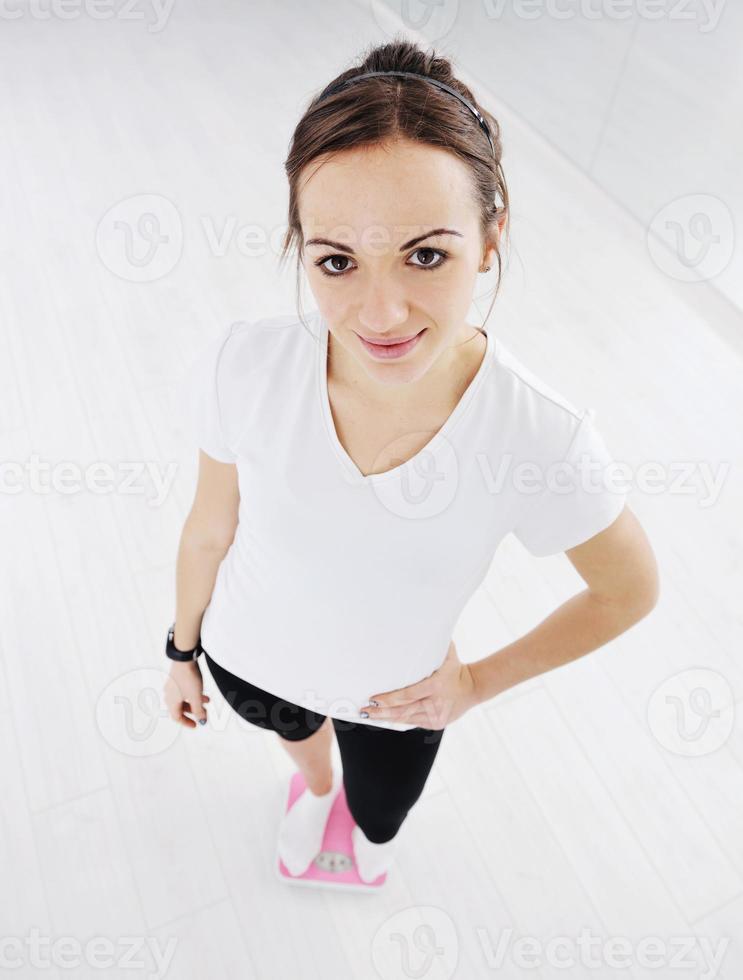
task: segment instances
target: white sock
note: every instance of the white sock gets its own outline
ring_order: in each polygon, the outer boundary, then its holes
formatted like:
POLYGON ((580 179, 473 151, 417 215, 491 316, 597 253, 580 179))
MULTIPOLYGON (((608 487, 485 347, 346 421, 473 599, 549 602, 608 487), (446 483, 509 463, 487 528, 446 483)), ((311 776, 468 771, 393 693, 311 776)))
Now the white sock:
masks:
POLYGON ((380 875, 388 870, 394 859, 398 837, 397 836, 386 842, 378 843, 369 841, 359 826, 355 824, 352 830, 352 841, 356 863, 359 875, 365 883, 371 883, 380 875))
POLYGON ((278 851, 282 860, 292 875, 300 875, 305 872, 320 850, 329 813, 342 783, 342 771, 333 766, 333 783, 329 792, 321 796, 315 795, 307 786, 302 792, 282 819, 279 830, 278 851))

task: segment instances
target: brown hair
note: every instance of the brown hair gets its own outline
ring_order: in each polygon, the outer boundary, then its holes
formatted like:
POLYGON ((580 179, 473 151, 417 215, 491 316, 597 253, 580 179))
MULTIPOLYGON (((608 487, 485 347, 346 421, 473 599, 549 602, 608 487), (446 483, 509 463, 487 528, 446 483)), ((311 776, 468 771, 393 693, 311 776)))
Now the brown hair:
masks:
POLYGON ((349 149, 403 139, 445 148, 460 158, 469 168, 480 213, 480 227, 484 242, 490 237, 495 244, 498 266, 498 278, 493 300, 485 320, 489 317, 501 282, 502 260, 496 229, 496 222, 506 214, 506 231, 510 215, 508 192, 501 164, 502 149, 499 123, 475 99, 470 89, 455 77, 449 60, 421 49, 409 40, 397 39, 366 51, 360 64, 341 73, 313 99, 295 128, 284 167, 289 181, 288 225, 280 257, 280 265, 284 262, 293 245, 297 244, 297 305, 300 300, 300 266, 303 256, 304 240, 299 218, 299 173, 316 157, 349 149), (493 155, 487 136, 471 111, 454 96, 422 80, 391 76, 366 78, 324 97, 326 91, 354 76, 370 71, 410 71, 436 79, 454 88, 475 105, 487 122, 495 150, 493 155))

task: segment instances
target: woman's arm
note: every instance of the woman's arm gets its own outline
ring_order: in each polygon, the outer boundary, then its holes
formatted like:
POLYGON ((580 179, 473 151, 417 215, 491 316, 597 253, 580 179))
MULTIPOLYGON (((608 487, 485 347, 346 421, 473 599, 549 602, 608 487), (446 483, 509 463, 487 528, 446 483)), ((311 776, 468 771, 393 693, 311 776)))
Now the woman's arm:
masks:
POLYGON ((198 483, 192 507, 182 530, 176 566, 176 606, 174 643, 179 650, 192 649, 198 641, 203 614, 210 600, 220 563, 233 540, 238 521, 239 497, 236 465, 217 461, 200 449, 198 483))
MULTIPOLYGON (((234 537, 238 519, 239 497, 236 465, 217 461, 199 449, 199 472, 197 489, 192 507, 182 530, 176 566, 176 609, 174 641, 179 650, 192 650, 199 640, 203 614, 210 601, 219 566, 234 537)), ((197 660, 171 661, 169 674, 164 687, 165 704, 172 719, 187 728, 196 728, 197 724, 205 724, 207 719, 205 704, 209 702, 209 697, 203 693, 203 680, 197 660)))
POLYGON ((626 505, 618 518, 607 528, 582 544, 564 552, 589 587, 561 605, 530 632, 485 658, 469 664, 475 687, 476 703, 482 703, 518 683, 576 659, 594 650, 625 631, 649 613, 657 603, 659 592, 659 579, 657 563, 646 534, 633 512, 626 505))

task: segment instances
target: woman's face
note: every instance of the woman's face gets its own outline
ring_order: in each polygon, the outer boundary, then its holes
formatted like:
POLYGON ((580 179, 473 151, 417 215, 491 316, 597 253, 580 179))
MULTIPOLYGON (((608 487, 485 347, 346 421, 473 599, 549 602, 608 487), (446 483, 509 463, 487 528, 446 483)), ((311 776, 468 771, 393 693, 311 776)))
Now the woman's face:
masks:
POLYGON ((412 382, 426 374, 441 354, 473 335, 465 320, 472 298, 475 279, 483 263, 491 264, 496 253, 482 242, 477 209, 467 167, 450 152, 410 141, 402 142, 346 151, 312 162, 300 176, 299 213, 305 245, 303 264, 318 307, 336 341, 375 382, 397 385, 412 382), (414 338, 408 345, 383 347, 381 342, 414 338))

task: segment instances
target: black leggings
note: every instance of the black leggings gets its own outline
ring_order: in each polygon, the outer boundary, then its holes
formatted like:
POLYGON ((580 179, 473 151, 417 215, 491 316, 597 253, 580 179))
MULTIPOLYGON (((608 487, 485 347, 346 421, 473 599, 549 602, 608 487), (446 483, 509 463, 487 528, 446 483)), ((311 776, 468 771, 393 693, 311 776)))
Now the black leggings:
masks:
MULTIPOLYGON (((343 779, 349 811, 369 841, 379 843, 390 840, 396 835, 411 808, 421 795, 438 750, 444 731, 418 727, 401 731, 332 718, 344 771, 343 779)), ((307 738, 319 729, 327 717, 268 693, 217 664, 205 650, 204 657, 216 685, 231 707, 246 721, 276 733, 283 739, 297 741, 307 738)))

